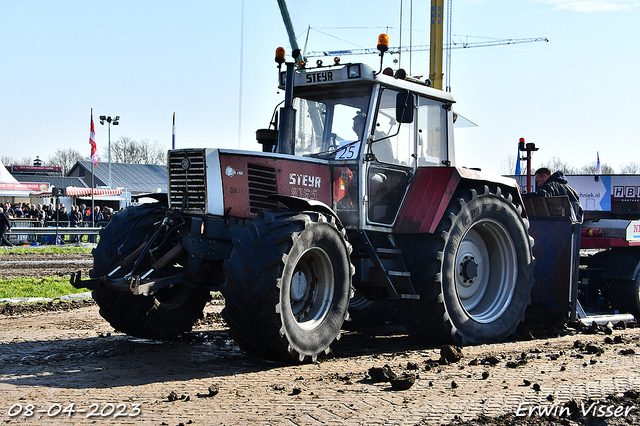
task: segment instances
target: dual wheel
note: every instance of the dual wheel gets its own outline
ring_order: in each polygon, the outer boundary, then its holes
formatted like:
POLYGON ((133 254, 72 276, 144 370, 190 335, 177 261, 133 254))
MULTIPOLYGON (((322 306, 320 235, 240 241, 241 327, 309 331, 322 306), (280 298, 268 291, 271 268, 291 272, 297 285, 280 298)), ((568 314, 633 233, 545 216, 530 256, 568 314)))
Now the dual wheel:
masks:
MULTIPOLYGON (((182 333, 189 331, 197 320, 201 318, 205 304, 211 299, 210 291, 188 286, 182 282, 165 288, 150 296, 141 296, 104 287, 94 290, 92 296, 100 308, 100 315, 117 330, 135 337, 162 340, 172 340, 182 333)), ((96 278, 106 275, 115 269, 121 261, 136 250, 155 230, 155 224, 166 214, 167 208, 153 204, 128 207, 112 217, 108 225, 101 230, 99 243, 93 251, 94 264, 89 276, 96 278)), ((139 269, 149 270, 150 265, 149 259, 145 259, 139 269)))
POLYGON ((345 231, 332 216, 317 212, 287 212, 279 213, 264 211, 255 219, 247 223, 244 231, 234 243, 234 250, 224 265, 227 279, 221 290, 225 298, 223 315, 229 326, 234 339, 243 350, 262 358, 286 362, 316 361, 318 354, 329 352, 331 343, 339 337, 341 328, 348 315, 347 310, 352 293, 351 280, 353 269, 350 260, 351 247, 345 237, 345 231))

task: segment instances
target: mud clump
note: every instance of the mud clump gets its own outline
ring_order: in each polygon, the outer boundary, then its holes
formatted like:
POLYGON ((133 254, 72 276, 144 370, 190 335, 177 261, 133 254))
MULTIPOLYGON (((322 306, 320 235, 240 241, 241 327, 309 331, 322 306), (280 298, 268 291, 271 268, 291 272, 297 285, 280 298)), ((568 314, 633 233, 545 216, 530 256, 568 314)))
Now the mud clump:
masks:
POLYGON ((449 363, 455 363, 461 360, 464 356, 461 348, 457 346, 451 345, 446 345, 442 347, 440 352, 441 358, 449 363))
POLYGON ((372 367, 368 370, 368 374, 372 382, 376 383, 385 382, 389 382, 393 379, 397 379, 397 376, 391 369, 388 364, 384 364, 386 365, 382 367, 372 367))
POLYGON ((390 383, 393 389, 398 390, 407 390, 413 386, 417 377, 413 374, 409 374, 405 373, 399 377, 392 379, 390 379, 390 383))

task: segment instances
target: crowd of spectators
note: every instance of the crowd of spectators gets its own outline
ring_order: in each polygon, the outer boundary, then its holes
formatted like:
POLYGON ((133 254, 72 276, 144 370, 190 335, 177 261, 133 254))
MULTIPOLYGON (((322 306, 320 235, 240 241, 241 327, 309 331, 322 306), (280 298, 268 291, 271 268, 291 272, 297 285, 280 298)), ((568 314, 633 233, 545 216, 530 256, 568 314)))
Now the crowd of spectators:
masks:
MULTIPOLYGON (((16 203, 12 204, 0 204, 0 214, 6 219, 7 225, 3 226, 3 230, 0 234, 0 244, 7 245, 12 244, 5 238, 4 231, 10 230, 12 223, 8 221, 26 220, 28 224, 22 222, 18 227, 49 227, 53 226, 78 228, 79 227, 105 227, 115 212, 112 208, 103 205, 91 207, 84 204, 72 205, 69 212, 65 205, 60 203, 57 208, 52 204, 45 204, 16 203)), ((77 234, 69 235, 59 235, 61 242, 79 242, 86 238, 88 242, 96 242, 96 235, 81 235, 77 234)), ((36 242, 48 244, 48 240, 53 237, 42 235, 36 238, 36 242)))
POLYGON ((72 227, 85 226, 92 226, 95 222, 95 226, 106 226, 114 212, 112 208, 104 206, 94 206, 93 210, 84 204, 72 205, 70 213, 64 204, 59 204, 57 211, 52 204, 43 205, 39 204, 20 203, 16 203, 12 205, 8 204, 3 205, 4 214, 10 219, 23 218, 35 220, 40 223, 39 226, 49 226, 57 222, 61 226, 68 226, 72 227))

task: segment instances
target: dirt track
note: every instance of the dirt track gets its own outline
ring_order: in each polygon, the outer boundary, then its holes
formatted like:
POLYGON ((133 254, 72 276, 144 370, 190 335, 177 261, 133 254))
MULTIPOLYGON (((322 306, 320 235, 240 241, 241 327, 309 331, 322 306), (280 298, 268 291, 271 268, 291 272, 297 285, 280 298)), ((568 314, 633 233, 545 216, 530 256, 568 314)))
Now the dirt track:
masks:
POLYGON ((60 254, 36 253, 32 254, 20 253, 16 253, 11 250, 4 249, 0 249, 0 279, 6 279, 23 276, 28 276, 38 278, 61 276, 69 276, 69 272, 73 272, 81 270, 85 277, 91 267, 92 258, 90 254, 60 254))
POLYGON ((205 320, 179 342, 165 343, 131 338, 117 333, 99 316, 97 306, 91 305, 69 310, 0 315, 0 417, 4 424, 130 424, 168 425, 191 424, 249 425, 254 424, 292 425, 347 424, 438 424, 468 420, 475 424, 538 424, 553 418, 538 415, 540 407, 556 407, 556 413, 572 400, 577 403, 566 408, 575 418, 555 419, 551 424, 640 424, 640 390, 639 347, 640 329, 613 330, 610 334, 578 334, 532 341, 519 341, 463 348, 464 358, 454 363, 440 362, 440 347, 425 348, 412 342, 401 327, 390 325, 378 330, 364 329, 348 331, 334 347, 331 356, 315 364, 284 366, 255 359, 242 353, 229 338, 227 329, 219 316, 223 301, 216 300, 207 306, 205 320), (388 382, 373 382, 369 369, 387 364, 394 373, 416 375, 415 383, 409 390, 397 390, 388 382), (591 414, 580 416, 592 404, 581 404, 590 398, 602 401, 594 407, 628 410, 627 417, 602 418, 591 414), (515 411, 527 414, 531 406, 532 416, 494 418, 515 411), (51 415, 74 404, 75 413, 51 415), (617 394, 621 400, 605 400, 606 396, 617 394))

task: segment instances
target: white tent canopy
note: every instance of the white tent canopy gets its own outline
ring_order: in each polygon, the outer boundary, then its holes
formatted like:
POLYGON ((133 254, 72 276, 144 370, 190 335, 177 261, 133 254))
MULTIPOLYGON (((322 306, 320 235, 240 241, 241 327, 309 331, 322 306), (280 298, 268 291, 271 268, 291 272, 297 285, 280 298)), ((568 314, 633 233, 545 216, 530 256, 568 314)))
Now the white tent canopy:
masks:
POLYGON ((0 163, 0 183, 19 183, 11 174, 1 162, 0 163))
POLYGON ((0 164, 0 197, 29 197, 31 192, 29 188, 23 185, 11 175, 1 161, 0 164))

